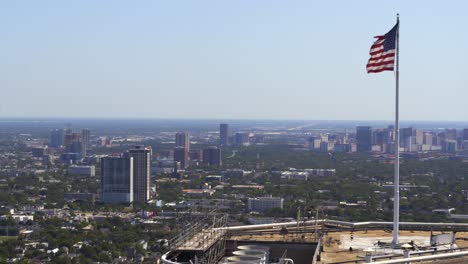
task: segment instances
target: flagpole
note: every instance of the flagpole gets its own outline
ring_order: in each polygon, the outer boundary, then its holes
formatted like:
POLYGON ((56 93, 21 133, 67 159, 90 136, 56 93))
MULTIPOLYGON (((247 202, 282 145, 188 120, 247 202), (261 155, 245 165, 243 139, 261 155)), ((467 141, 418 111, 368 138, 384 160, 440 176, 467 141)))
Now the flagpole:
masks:
POLYGON ((393 239, 392 243, 395 247, 399 242, 399 204, 400 200, 399 193, 399 169, 400 165, 399 148, 400 135, 399 126, 399 14, 397 14, 397 21, 396 42, 396 55, 395 84, 396 88, 395 101, 395 109, 396 107, 395 116, 395 143, 394 141, 395 149, 394 174, 394 212, 393 219, 394 217, 393 230, 393 239))

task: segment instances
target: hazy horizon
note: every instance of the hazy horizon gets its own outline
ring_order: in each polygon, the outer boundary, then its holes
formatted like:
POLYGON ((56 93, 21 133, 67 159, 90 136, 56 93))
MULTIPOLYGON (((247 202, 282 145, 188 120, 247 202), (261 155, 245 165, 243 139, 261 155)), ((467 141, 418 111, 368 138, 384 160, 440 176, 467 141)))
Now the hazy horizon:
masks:
MULTIPOLYGON (((165 118, 117 117, 0 117, 0 122, 8 123, 9 122, 35 122, 72 124, 72 122, 96 122, 101 121, 131 123, 145 122, 172 123, 184 122, 189 123, 206 123, 218 125, 222 123, 234 124, 249 123, 277 123, 284 122, 288 124, 294 123, 299 124, 309 123, 316 124, 320 124, 339 125, 348 124, 367 125, 371 124, 376 125, 394 125, 395 120, 348 120, 312 119, 261 119, 247 118, 243 119, 237 118, 228 118, 224 119, 214 118, 165 118)), ((422 124, 439 125, 465 125, 458 128, 468 128, 468 121, 456 120, 400 120, 400 127, 422 124)))

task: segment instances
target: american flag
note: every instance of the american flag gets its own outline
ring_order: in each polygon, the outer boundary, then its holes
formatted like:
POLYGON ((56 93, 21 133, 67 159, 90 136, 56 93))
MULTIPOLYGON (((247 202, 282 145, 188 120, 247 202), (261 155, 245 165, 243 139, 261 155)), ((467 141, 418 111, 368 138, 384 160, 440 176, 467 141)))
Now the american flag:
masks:
POLYGON ((369 53, 371 56, 367 64, 367 73, 376 73, 384 71, 393 71, 394 69, 396 49, 396 38, 399 27, 398 22, 389 32, 384 35, 376 36, 377 40, 373 44, 370 49, 369 53))

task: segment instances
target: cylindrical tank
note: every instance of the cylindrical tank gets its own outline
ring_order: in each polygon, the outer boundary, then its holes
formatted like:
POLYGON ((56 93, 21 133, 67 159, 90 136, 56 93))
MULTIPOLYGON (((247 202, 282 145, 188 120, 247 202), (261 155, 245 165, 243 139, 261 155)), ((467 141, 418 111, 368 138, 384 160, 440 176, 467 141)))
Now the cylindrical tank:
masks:
POLYGON ((237 247, 240 250, 258 250, 262 251, 269 252, 269 247, 257 245, 242 245, 237 247))
POLYGON ((263 264, 267 263, 267 253, 263 251, 253 250, 238 250, 240 251, 235 251, 234 250, 233 255, 238 256, 248 256, 257 257, 261 258, 261 264, 263 264))
POLYGON ((239 251, 235 251, 234 250, 233 255, 243 256, 241 255, 266 255, 267 252, 258 250, 237 250, 239 251))
POLYGON ((232 256, 227 258, 228 262, 247 262, 253 264, 259 264, 263 261, 262 260, 260 257, 250 256, 232 256))
POLYGON ((260 251, 265 252, 265 263, 269 264, 270 252, 270 248, 266 246, 256 245, 243 245, 236 247, 240 250, 247 251, 252 251, 250 250, 256 251, 260 251))

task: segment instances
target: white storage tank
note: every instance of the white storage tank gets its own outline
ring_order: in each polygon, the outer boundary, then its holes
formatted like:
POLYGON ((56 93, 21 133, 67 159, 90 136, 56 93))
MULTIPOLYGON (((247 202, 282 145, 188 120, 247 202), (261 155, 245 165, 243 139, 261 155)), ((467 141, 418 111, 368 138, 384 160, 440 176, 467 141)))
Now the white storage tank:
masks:
POLYGON ((262 251, 252 250, 238 250, 240 251, 235 251, 234 250, 233 255, 238 256, 248 256, 257 257, 261 258, 261 264, 263 264, 267 263, 267 258, 266 260, 267 255, 266 252, 262 251))
MULTIPOLYGON (((246 251, 250 252, 247 255, 256 255, 256 253, 255 252, 251 252, 250 251, 264 252, 264 263, 269 263, 270 254, 269 249, 270 251, 270 248, 266 246, 254 245, 242 245, 237 247, 239 250, 240 251, 246 251)), ((236 255, 235 253, 234 255, 236 255)))
POLYGON ((236 262, 247 262, 251 264, 261 264, 262 260, 260 257, 248 256, 230 256, 232 257, 228 257, 227 259, 229 263, 236 262))

